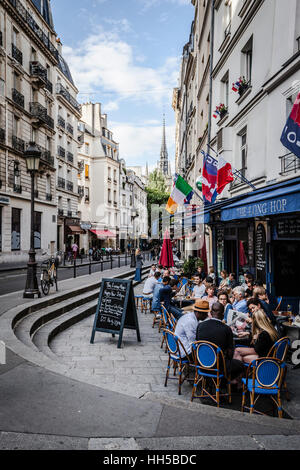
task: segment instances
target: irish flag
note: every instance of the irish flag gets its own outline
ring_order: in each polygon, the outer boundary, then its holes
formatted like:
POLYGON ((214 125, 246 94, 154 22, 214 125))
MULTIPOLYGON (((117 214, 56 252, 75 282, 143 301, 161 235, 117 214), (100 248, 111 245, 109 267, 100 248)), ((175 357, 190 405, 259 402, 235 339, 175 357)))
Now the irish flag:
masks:
POLYGON ((231 164, 226 161, 222 156, 219 156, 218 160, 217 181, 217 193, 220 194, 224 189, 226 185, 230 183, 234 180, 231 164))
POLYGON ((175 183, 168 201, 166 207, 166 209, 170 214, 174 214, 176 212, 178 205, 183 205, 186 198, 188 198, 190 194, 193 190, 191 186, 179 175, 178 175, 175 181, 175 183))

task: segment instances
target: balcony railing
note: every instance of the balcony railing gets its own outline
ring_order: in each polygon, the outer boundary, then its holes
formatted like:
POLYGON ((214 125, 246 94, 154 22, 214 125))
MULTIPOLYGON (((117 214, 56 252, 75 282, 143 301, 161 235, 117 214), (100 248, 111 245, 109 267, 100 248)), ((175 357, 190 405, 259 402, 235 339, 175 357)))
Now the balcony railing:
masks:
POLYGON ((39 194, 38 190, 35 190, 34 193, 34 198, 37 199, 39 198, 39 194))
POLYGON ((5 143, 6 134, 5 129, 0 128, 0 143, 5 143))
POLYGON ((58 145, 57 153, 59 157, 65 159, 66 153, 65 149, 63 147, 59 146, 58 145))
POLYGON ((64 217, 64 210, 62 209, 58 209, 58 215, 62 217, 63 215, 64 217))
POLYGON ((68 123, 67 122, 66 128, 67 132, 71 134, 72 136, 74 133, 74 129, 72 125, 68 123))
POLYGON ((84 162, 85 161, 82 160, 78 161, 78 170, 80 174, 84 169, 84 162))
POLYGON ((24 95, 23 95, 17 90, 13 88, 12 91, 12 99, 14 102, 14 103, 23 108, 24 108, 24 103, 25 103, 24 99, 24 95))
POLYGON ((76 111, 80 113, 80 105, 76 100, 76 99, 72 97, 68 90, 60 83, 57 83, 56 88, 56 92, 57 94, 62 96, 76 111))
POLYGON ((63 128, 64 129, 65 129, 65 125, 66 125, 65 121, 62 116, 58 115, 57 121, 59 126, 63 128))
POLYGON ((47 78, 46 80, 45 87, 52 95, 53 93, 53 86, 52 82, 50 82, 47 78))
POLYGON ((293 172, 296 173, 299 169, 300 171, 300 159, 293 154, 292 153, 288 153, 288 154, 279 157, 281 161, 281 170, 280 174, 283 175, 290 174, 288 173, 293 172))
POLYGON ((54 167, 54 157, 52 156, 50 151, 40 146, 39 147, 41 151, 41 160, 42 162, 47 164, 51 166, 52 167, 54 167))
POLYGON ((39 119, 40 123, 45 124, 52 129, 54 129, 54 121, 47 113, 47 109, 39 103, 37 102, 31 102, 30 105, 30 112, 34 118, 39 119))
POLYGON ((40 80, 41 84, 45 84, 47 79, 47 69, 41 65, 38 61, 34 61, 30 62, 30 73, 32 77, 37 78, 40 80))
POLYGON ((72 153, 71 152, 67 152, 67 160, 71 163, 73 163, 74 159, 74 157, 72 153))
POLYGON ((78 194, 81 199, 84 195, 84 187, 80 186, 78 186, 78 194))
POLYGON ((72 182, 68 181, 66 183, 66 189, 73 192, 73 190, 74 186, 72 182))
POLYGON ((22 192, 22 186, 20 185, 14 184, 14 192, 21 194, 22 192))
POLYGON ((46 193, 46 200, 48 201, 52 201, 52 194, 46 193))
POLYGON ((72 217, 72 211, 68 211, 67 214, 68 217, 72 217))
POLYGON ((36 36, 43 44, 55 58, 58 62, 59 53, 48 37, 42 30, 38 25, 31 15, 28 11, 19 0, 8 0, 11 6, 13 6, 18 14, 25 23, 29 26, 36 36))
POLYGON ((3 46, 3 34, 1 30, 0 32, 0 46, 4 47, 3 46))
POLYGON ((21 51, 12 43, 12 57, 18 62, 22 65, 23 65, 23 56, 21 51))
POLYGON ((65 189, 66 185, 66 182, 64 178, 58 177, 58 188, 65 189))
POLYGON ((25 147, 25 142, 21 139, 16 136, 13 135, 12 138, 12 145, 13 149, 22 153, 24 153, 25 147))

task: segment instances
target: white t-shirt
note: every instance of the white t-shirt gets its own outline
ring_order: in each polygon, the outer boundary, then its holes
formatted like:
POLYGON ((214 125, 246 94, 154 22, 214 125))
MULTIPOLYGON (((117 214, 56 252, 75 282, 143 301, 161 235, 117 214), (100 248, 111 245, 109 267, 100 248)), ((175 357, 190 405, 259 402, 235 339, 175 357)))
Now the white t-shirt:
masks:
POLYGON ((193 290, 194 298, 201 298, 205 293, 205 291, 206 289, 204 284, 199 285, 201 286, 195 285, 193 290))
POLYGON ((152 276, 148 278, 147 278, 145 282, 143 290, 143 294, 152 294, 155 286, 158 282, 159 281, 152 276))

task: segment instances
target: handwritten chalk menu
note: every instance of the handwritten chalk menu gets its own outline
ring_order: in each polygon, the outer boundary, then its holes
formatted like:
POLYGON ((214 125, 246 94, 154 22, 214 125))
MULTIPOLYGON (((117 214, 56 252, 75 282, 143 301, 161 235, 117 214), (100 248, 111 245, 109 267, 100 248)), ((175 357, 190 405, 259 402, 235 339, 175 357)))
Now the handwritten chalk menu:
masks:
POLYGON ((266 282, 266 235, 265 228, 263 224, 259 224, 257 227, 256 233, 255 244, 256 262, 257 280, 258 280, 264 283, 266 282))
POLYGON ((300 236, 300 218, 292 218, 288 219, 282 219, 281 220, 277 222, 276 228, 278 236, 278 238, 299 238, 300 236))
POLYGON ((101 285, 91 339, 90 343, 94 344, 95 331, 111 333, 114 337, 115 334, 119 335, 118 348, 121 347, 123 332, 123 328, 135 329, 137 332, 137 337, 138 341, 141 341, 140 336, 136 309, 135 305, 132 281, 120 279, 103 279, 101 285))

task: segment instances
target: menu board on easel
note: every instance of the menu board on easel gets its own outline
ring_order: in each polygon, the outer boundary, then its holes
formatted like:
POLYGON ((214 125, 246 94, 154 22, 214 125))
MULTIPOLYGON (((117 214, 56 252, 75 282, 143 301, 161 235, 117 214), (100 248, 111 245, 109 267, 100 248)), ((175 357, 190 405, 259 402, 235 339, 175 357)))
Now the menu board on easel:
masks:
POLYGON ((266 282, 266 233, 264 225, 260 223, 257 227, 256 231, 255 242, 255 246, 256 268, 256 276, 258 280, 265 284, 266 282))
POLYGON ((101 285, 95 318, 90 342, 93 344, 96 331, 109 333, 113 335, 119 335, 118 348, 122 347, 121 346, 124 328, 135 329, 137 333, 137 341, 141 341, 138 322, 133 290, 132 281, 120 279, 103 279, 101 285))

